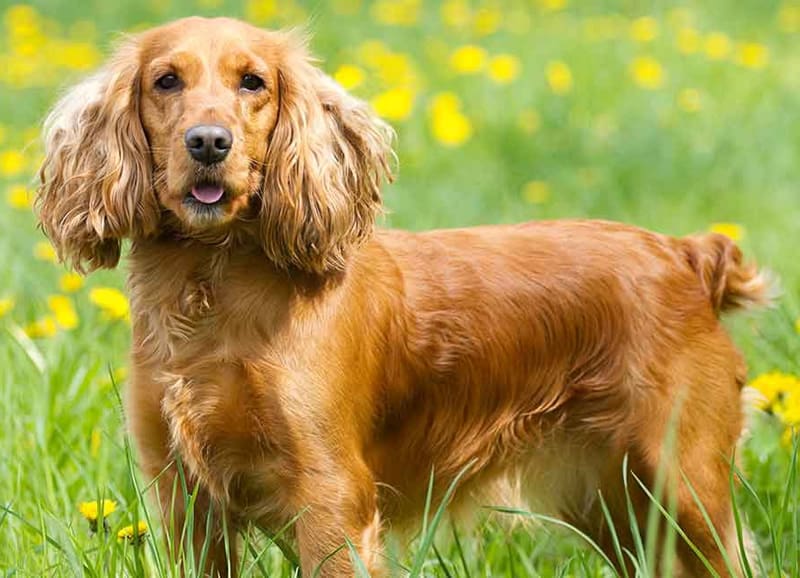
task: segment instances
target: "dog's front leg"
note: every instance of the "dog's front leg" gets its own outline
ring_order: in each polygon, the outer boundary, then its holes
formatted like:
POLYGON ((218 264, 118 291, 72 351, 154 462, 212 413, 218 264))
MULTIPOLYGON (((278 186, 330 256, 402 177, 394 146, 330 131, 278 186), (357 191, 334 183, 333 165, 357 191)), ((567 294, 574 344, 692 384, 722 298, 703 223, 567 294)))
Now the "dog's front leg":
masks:
POLYGON ((353 576, 355 572, 348 541, 353 545, 360 560, 371 576, 383 576, 383 566, 381 562, 381 520, 377 504, 376 488, 372 477, 365 467, 347 467, 342 465, 315 472, 308 476, 301 492, 302 514, 298 520, 296 528, 303 575, 308 578, 316 573, 321 577, 338 577, 353 576))

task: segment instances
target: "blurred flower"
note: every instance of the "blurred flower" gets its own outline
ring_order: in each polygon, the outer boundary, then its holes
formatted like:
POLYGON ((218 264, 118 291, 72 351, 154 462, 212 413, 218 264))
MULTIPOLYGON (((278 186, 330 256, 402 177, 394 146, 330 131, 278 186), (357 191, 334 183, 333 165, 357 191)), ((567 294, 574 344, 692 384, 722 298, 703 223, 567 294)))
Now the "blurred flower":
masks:
POLYGON ((363 62, 371 66, 378 67, 381 58, 390 52, 387 46, 382 41, 373 39, 362 42, 356 49, 359 59, 363 62))
POLYGON ((568 93, 572 90, 573 84, 573 79, 571 71, 568 65, 561 61, 552 61, 547 65, 546 72, 546 76, 548 84, 552 92, 558 95, 563 95, 568 93))
POLYGON ((723 33, 715 32, 708 35, 705 40, 704 47, 704 51, 707 57, 712 60, 721 60, 726 58, 731 52, 731 42, 728 36, 723 33))
POLYGON ((89 295, 90 301, 104 312, 110 319, 120 319, 129 320, 130 313, 128 301, 124 294, 115 288, 103 287, 95 287, 90 290, 89 295))
POLYGON ((126 526, 117 533, 117 542, 129 542, 132 544, 141 544, 143 539, 147 537, 147 522, 142 520, 134 526, 126 526))
POLYGON ((677 31, 675 40, 678 51, 686 55, 696 53, 701 49, 702 38, 700 33, 696 29, 688 27, 683 27, 677 31))
POLYGON ((567 0, 538 0, 538 3, 543 10, 548 11, 557 11, 561 10, 565 8, 567 4, 567 0))
POLYGON ((763 68, 767 65, 769 57, 769 50, 765 45, 753 42, 741 43, 737 48, 737 63, 745 67, 755 69, 763 68))
POLYGON ((649 90, 654 90, 662 87, 665 81, 665 74, 661 65, 657 60, 651 57, 644 56, 636 58, 631 65, 630 70, 631 75, 635 83, 642 88, 649 90))
POLYGON ((415 91, 418 85, 418 76, 415 68, 409 56, 405 54, 393 52, 386 50, 374 56, 372 60, 372 65, 376 70, 379 81, 384 85, 388 87, 405 87, 415 91))
POLYGON ((760 375, 749 384, 761 394, 762 398, 758 403, 758 407, 762 409, 770 409, 784 395, 789 392, 796 392, 800 393, 800 380, 795 376, 777 371, 772 371, 760 375))
POLYGON ((431 130, 435 139, 445 146, 459 146, 468 140, 472 133, 472 126, 469 120, 460 110, 461 104, 457 96, 450 92, 443 92, 434 96, 430 107, 431 121, 431 130))
POLYGON ((800 32, 800 4, 786 3, 779 8, 777 16, 778 26, 781 31, 785 33, 793 33, 800 32))
POLYGON ((798 318, 795 322, 794 326, 795 330, 796 333, 800 334, 800 318, 798 318))
POLYGON ((245 7, 245 16, 247 20, 256 23, 266 23, 271 21, 276 18, 278 11, 277 0, 247 0, 245 7))
POLYGON ((739 224, 730 222, 717 222, 719 223, 714 223, 709 227, 709 231, 727 236, 727 237, 736 242, 740 241, 744 237, 745 231, 743 226, 739 224))
POLYGON ((458 48, 451 54, 450 61, 450 65, 455 72, 462 74, 474 74, 479 72, 486 66, 487 55, 486 50, 479 46, 470 44, 458 48))
POLYGON ((34 246, 34 257, 39 260, 54 263, 58 263, 58 258, 54 247, 47 241, 39 241, 34 246))
POLYGON ((648 43, 652 41, 658 36, 659 30, 658 22, 655 18, 648 16, 635 19, 631 24, 630 31, 631 38, 636 42, 641 43, 648 43))
POLYGON ((7 314, 12 311, 15 305, 15 300, 11 297, 4 297, 0 299, 0 318, 4 317, 7 314))
POLYGON ((680 109, 691 114, 697 112, 702 108, 702 102, 700 93, 697 89, 687 88, 679 91, 677 98, 677 103, 680 109))
POLYGON ((414 100, 414 94, 410 89, 403 87, 399 87, 390 89, 377 95, 371 100, 371 104, 376 113, 384 119, 398 121, 406 119, 412 112, 414 100))
POLYGON ((498 8, 490 7, 483 7, 478 10, 474 17, 473 26, 476 36, 486 36, 494 33, 499 28, 502 21, 502 13, 498 8))
POLYGON ((8 189, 7 196, 8 204, 12 207, 18 209, 28 209, 32 207, 34 198, 34 193, 26 186, 17 184, 19 185, 13 185, 8 189))
POLYGON ((335 80, 344 88, 348 90, 351 90, 356 88, 362 84, 365 78, 364 70, 354 65, 344 64, 339 67, 333 75, 335 80))
POLYGON ((522 193, 523 198, 529 203, 534 204, 544 204, 550 199, 551 191, 547 182, 538 180, 534 180, 527 183, 523 186, 522 193))
POLYGON ((14 150, 6 150, 1 152, 0 153, 0 176, 11 177, 18 176, 23 170, 25 166, 25 160, 24 156, 20 151, 14 150))
POLYGON ((440 13, 442 21, 448 28, 459 29, 466 27, 470 22, 472 18, 471 8, 468 2, 464 0, 446 0, 441 4, 440 13))
POLYGON ((58 326, 54 317, 48 315, 37 320, 29 324, 24 328, 24 332, 31 338, 45 338, 54 336, 57 332, 58 326))
POLYGON ((60 290, 66 293, 73 293, 82 288, 84 284, 84 279, 78 274, 73 272, 69 272, 62 275, 59 280, 59 284, 60 290))
POLYGON ((529 135, 533 134, 538 131, 541 125, 541 118, 537 111, 530 109, 525 109, 518 114, 517 121, 518 125, 523 132, 529 135))
POLYGON ((507 84, 512 82, 519 76, 521 67, 519 59, 515 56, 510 54, 501 54, 492 58, 489 63, 488 72, 490 79, 499 84, 507 84))
POLYGON ((62 295, 52 295, 47 298, 48 307, 54 316, 56 323, 61 329, 70 330, 78 326, 78 317, 72 301, 69 297, 62 295))
POLYGON ((92 431, 90 439, 90 456, 95 459, 98 456, 101 444, 102 439, 100 431, 96 427, 92 431))
POLYGON ((418 22, 420 13, 421 0, 377 0, 372 4, 371 11, 373 18, 378 22, 385 25, 404 26, 412 26, 418 22))
POLYGON ((133 525, 126 526, 119 530, 117 534, 117 538, 119 542, 129 542, 133 544, 140 544, 147 535, 148 531, 148 527, 146 521, 139 521, 135 526, 133 525))

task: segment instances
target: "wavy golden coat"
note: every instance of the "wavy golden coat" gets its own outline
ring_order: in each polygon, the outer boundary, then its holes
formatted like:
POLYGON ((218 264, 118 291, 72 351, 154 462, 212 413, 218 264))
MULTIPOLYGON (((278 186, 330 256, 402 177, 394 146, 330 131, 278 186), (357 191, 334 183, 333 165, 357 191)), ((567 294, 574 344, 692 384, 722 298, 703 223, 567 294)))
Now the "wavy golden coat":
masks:
MULTIPOLYGON (((183 499, 173 499, 178 459, 200 494, 194 514, 196 551, 209 539, 208 571, 228 575, 236 572, 236 551, 226 552, 220 529, 252 522, 274 531, 301 513, 293 531, 306 577, 320 562, 323 576, 345 576, 353 572, 346 550, 329 557, 349 537, 372 573, 382 573, 381 534, 384 528, 409 525, 420 512, 432 470, 436 500, 462 470, 457 499, 461 504, 480 503, 491 487, 516 487, 521 499, 586 531, 616 558, 598 496, 601 491, 624 547, 632 547, 623 486, 623 460, 642 482, 652 486, 661 462, 677 498, 677 517, 690 540, 720 574, 726 573, 723 555, 680 472, 693 485, 732 560, 737 560, 730 502, 729 463, 742 428, 743 361, 719 321, 719 313, 764 300, 764 282, 731 241, 717 234, 677 239, 610 222, 562 221, 413 233, 372 228, 381 207, 380 183, 389 176, 392 130, 315 67, 296 33, 262 31, 235 20, 190 18, 130 37, 102 70, 64 95, 46 122, 46 153, 38 202, 41 224, 62 258, 82 271, 117 265, 122 239, 131 239, 129 287, 133 322, 132 375, 126 394, 127 417, 145 474, 156 477, 167 527, 179 530, 184 523, 183 499), (677 417, 674 453, 664 452, 671 416, 677 417)), ((678 548, 679 566, 687 577, 708 572, 684 542, 678 548)), ((648 508, 647 496, 633 488, 631 497, 641 524, 648 508)), ((178 532, 170 543, 181 549, 178 532)))

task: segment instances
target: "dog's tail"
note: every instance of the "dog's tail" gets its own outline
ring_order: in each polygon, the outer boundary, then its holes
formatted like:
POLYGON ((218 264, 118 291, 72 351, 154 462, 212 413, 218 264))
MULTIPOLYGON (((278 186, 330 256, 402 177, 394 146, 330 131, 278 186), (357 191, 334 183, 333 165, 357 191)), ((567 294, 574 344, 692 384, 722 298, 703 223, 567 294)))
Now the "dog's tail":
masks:
POLYGON ((683 252, 690 266, 697 274, 716 314, 739 309, 768 305, 774 296, 774 290, 772 280, 764 271, 760 271, 754 263, 743 263, 741 249, 729 238, 716 232, 682 238, 683 252))

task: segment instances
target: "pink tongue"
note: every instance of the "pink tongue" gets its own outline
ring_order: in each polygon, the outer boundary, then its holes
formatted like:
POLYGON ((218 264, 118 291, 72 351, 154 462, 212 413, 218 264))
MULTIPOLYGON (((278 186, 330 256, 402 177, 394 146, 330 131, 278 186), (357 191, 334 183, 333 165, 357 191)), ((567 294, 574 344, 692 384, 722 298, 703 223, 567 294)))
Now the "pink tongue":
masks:
POLYGON ((218 185, 201 185, 193 187, 191 193, 194 198, 200 202, 206 204, 212 204, 218 202, 222 197, 224 193, 223 188, 218 185))

